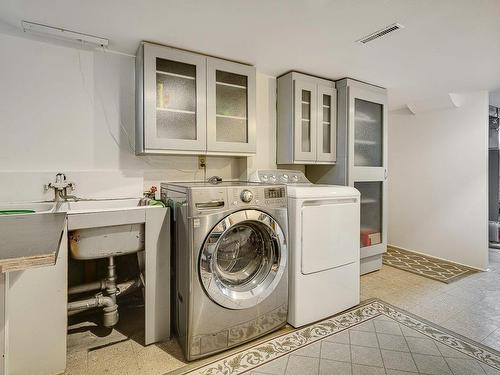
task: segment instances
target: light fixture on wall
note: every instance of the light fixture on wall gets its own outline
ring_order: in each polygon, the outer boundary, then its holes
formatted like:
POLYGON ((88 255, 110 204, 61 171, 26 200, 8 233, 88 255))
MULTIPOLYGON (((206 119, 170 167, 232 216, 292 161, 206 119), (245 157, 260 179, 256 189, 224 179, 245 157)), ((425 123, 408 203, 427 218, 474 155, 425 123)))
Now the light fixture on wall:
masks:
POLYGON ((47 25, 40 24, 27 21, 22 21, 21 23, 24 32, 30 32, 41 35, 47 35, 54 38, 58 39, 65 40, 87 44, 92 45, 98 47, 107 47, 109 42, 108 39, 98 37, 69 30, 63 28, 47 26, 47 25))

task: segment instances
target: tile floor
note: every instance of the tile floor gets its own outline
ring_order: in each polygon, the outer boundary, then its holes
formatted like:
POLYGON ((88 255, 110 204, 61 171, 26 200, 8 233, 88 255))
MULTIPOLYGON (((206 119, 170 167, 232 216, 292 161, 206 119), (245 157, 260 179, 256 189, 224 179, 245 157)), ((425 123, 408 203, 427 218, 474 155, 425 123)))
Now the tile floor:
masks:
POLYGON ((402 375, 406 374, 453 375, 498 375, 500 372, 460 352, 434 340, 385 316, 380 316, 323 339, 270 362, 253 370, 249 375, 329 375, 333 374, 346 375, 402 375))
MULTIPOLYGON (((365 275, 361 279, 361 300, 376 297, 469 338, 500 351, 500 253, 490 251, 490 271, 478 273, 452 283, 446 284, 384 265, 381 271, 365 275)), ((68 339, 68 361, 67 374, 162 374, 181 369, 186 366, 175 340, 163 343, 146 346, 142 344, 142 325, 141 310, 122 315, 122 320, 117 328, 110 333, 100 329, 93 322, 82 322, 71 327, 68 339)), ((353 339, 356 344, 365 342, 365 345, 354 345, 360 347, 359 351, 369 351, 369 343, 373 343, 373 336, 360 334, 355 334, 353 339)), ((405 374, 391 370, 390 374, 405 374)), ((290 368, 296 367, 292 361, 290 368)), ((341 371, 343 364, 336 371, 341 371)))
POLYGON ((490 251, 490 271, 477 273, 456 281, 450 284, 446 284, 390 267, 384 266, 380 272, 375 272, 361 277, 361 300, 375 297, 406 310, 412 313, 471 339, 500 351, 500 252, 490 251))

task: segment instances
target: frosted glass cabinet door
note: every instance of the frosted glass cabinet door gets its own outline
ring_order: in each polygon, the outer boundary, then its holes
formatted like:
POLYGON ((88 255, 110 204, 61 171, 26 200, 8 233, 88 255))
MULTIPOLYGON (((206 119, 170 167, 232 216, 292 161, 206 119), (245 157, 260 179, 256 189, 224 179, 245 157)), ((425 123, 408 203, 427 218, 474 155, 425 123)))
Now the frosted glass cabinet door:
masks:
POLYGON ((207 58, 207 150, 214 153, 251 154, 255 153, 256 137, 255 105, 256 97, 256 71, 253 67, 213 58, 207 58))
POLYGON ((361 220, 360 237, 360 244, 361 248, 376 245, 382 243, 383 239, 383 215, 384 214, 383 209, 383 182, 375 181, 371 181, 369 182, 355 182, 354 187, 360 191, 361 197, 361 209, 360 216, 361 220))
POLYGON ((206 89, 205 71, 206 57, 162 46, 158 46, 151 44, 144 44, 144 143, 147 150, 164 150, 201 151, 206 150, 206 111, 205 107, 206 89))
POLYGON ((294 97, 295 103, 294 114, 295 118, 294 137, 294 145, 295 161, 316 161, 317 143, 317 85, 308 81, 294 80, 294 97))
POLYGON ((383 105, 358 98, 354 98, 354 166, 379 167, 383 167, 383 120, 383 105))
POLYGON ((336 90, 330 87, 318 85, 318 107, 317 111, 318 115, 317 122, 317 160, 321 162, 336 162, 336 119, 337 115, 336 110, 336 90))

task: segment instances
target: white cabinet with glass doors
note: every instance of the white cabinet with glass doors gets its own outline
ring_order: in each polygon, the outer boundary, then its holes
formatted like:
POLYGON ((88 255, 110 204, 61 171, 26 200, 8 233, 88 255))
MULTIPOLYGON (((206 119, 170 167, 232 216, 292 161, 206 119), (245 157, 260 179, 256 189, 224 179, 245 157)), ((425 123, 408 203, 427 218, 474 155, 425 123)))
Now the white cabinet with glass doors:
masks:
POLYGON ((137 114, 136 129, 136 153, 140 155, 151 154, 202 154, 247 156, 255 153, 256 142, 255 135, 256 72, 254 67, 164 46, 143 42, 138 51, 136 61, 137 114))
POLYGON ((278 99, 277 164, 334 164, 336 160, 336 97, 335 82, 295 72, 290 72, 278 78, 277 95, 278 99))

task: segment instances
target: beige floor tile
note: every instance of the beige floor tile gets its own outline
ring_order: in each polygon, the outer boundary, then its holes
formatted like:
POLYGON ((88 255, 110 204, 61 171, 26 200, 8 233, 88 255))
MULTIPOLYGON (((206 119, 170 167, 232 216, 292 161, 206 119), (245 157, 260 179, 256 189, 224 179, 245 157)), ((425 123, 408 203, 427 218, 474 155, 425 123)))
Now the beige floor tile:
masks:
POLYGON ((88 371, 88 359, 87 350, 72 353, 67 356, 67 369, 65 374, 70 375, 87 375, 88 371))
POLYGON ((499 328, 486 337, 481 343, 492 348, 498 351, 500 351, 500 328, 499 328))
POLYGON ((121 375, 136 374, 140 373, 137 357, 132 348, 132 346, 130 340, 99 349, 88 352, 88 368, 89 374, 119 374, 121 375))

